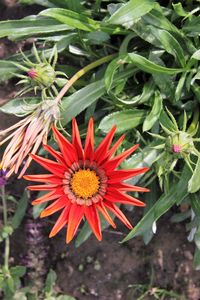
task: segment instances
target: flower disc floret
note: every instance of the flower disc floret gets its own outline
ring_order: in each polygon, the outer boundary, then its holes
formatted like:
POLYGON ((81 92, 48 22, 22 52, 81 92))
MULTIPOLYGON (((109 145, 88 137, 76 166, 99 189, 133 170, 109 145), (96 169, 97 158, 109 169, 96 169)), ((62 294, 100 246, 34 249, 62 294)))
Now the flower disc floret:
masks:
POLYGON ((81 169, 79 170, 73 174, 70 184, 73 192, 74 192, 74 194, 81 198, 86 199, 90 198, 95 195, 98 191, 100 182, 99 183, 99 178, 95 172, 96 171, 88 170, 90 169, 84 170, 85 169, 81 169))

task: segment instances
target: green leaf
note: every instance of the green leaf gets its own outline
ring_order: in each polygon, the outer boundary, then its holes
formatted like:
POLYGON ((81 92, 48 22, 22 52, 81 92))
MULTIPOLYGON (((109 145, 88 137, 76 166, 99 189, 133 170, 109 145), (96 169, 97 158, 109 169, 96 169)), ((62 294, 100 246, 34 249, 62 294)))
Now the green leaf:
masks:
POLYGON ((26 272, 26 267, 22 266, 15 266, 11 268, 10 271, 12 277, 20 278, 24 276, 26 272))
POLYGON ((161 124, 162 125, 170 131, 176 131, 177 129, 175 125, 169 117, 164 110, 162 110, 160 116, 159 120, 161 124))
POLYGON ((61 119, 62 119, 64 124, 65 123, 70 122, 70 120, 81 112, 86 108, 96 101, 98 99, 105 93, 105 88, 103 79, 90 84, 71 95, 71 96, 63 98, 61 105, 62 105, 61 115, 61 119))
POLYGON ((9 79, 13 77, 13 74, 11 73, 18 73, 18 68, 15 66, 14 65, 11 61, 4 60, 0 60, 0 82, 2 82, 9 79))
POLYGON ((108 21, 109 23, 114 24, 128 25, 129 21, 131 25, 141 17, 150 11, 154 7, 155 3, 155 1, 153 0, 142 0, 144 1, 138 0, 130 0, 130 1, 122 6, 115 12, 113 14, 108 21))
POLYGON ((200 250, 197 246, 195 249, 194 259, 193 260, 193 265, 195 269, 196 270, 200 270, 200 250))
POLYGON ((159 118, 161 112, 163 108, 163 102, 160 92, 157 91, 155 94, 153 107, 152 108, 151 112, 147 116, 143 124, 143 131, 147 131, 151 129, 155 123, 159 118))
POLYGON ((8 21, 1 21, 0 24, 0 38, 8 36, 9 38, 13 40, 18 39, 22 37, 32 36, 38 34, 38 35, 46 33, 52 33, 69 30, 73 28, 57 21, 49 18, 35 17, 29 17, 20 20, 8 21))
POLYGON ((126 131, 127 130, 132 129, 136 127, 142 123, 146 115, 146 110, 130 109, 128 110, 120 111, 112 113, 107 116, 103 118, 99 125, 99 129, 106 133, 110 131, 111 128, 115 125, 117 125, 117 133, 121 133, 126 131))
POLYGON ((163 66, 156 64, 144 57, 135 53, 128 53, 129 57, 132 62, 133 63, 140 69, 148 73, 152 73, 150 74, 157 73, 172 74, 176 74, 184 71, 182 70, 184 69, 179 69, 163 67, 163 66))
POLYGON ((194 37, 192 36, 196 36, 200 34, 200 16, 192 16, 192 17, 190 20, 189 18, 187 22, 182 28, 182 30, 188 35, 194 37))
POLYGON ((40 15, 54 18, 55 19, 62 23, 63 23, 70 27, 86 31, 92 31, 99 30, 100 28, 100 26, 98 22, 91 19, 85 16, 86 15, 79 14, 73 11, 65 9, 59 8, 52 8, 44 10, 40 13, 40 15))
POLYGON ((155 28, 153 29, 152 27, 152 29, 153 34, 154 32, 155 38, 159 39, 160 42, 166 51, 171 54, 175 57, 182 67, 185 67, 186 64, 184 52, 180 44, 179 43, 168 31, 155 28))
MULTIPOLYGON (((72 118, 76 116, 92 104, 102 96, 104 95, 106 91, 105 87, 104 80, 99 80, 84 87, 73 94, 71 96, 63 98, 61 105, 62 106, 61 115, 61 119, 63 124, 70 122, 72 118)), ((135 70, 126 68, 128 69, 120 73, 115 77, 115 81, 112 85, 117 85, 119 80, 132 76, 135 71, 135 70)))
POLYGON ((41 100, 41 98, 29 97, 25 98, 16 98, 8 102, 4 105, 0 107, 0 111, 1 111, 8 114, 12 114, 18 116, 24 116, 30 113, 30 107, 29 105, 39 103, 41 100), (28 105, 29 106, 29 112, 27 109, 28 105))
POLYGON ((17 229, 20 225, 25 215, 28 204, 28 200, 29 200, 27 193, 26 189, 22 197, 18 203, 18 205, 14 215, 12 219, 12 227, 15 229, 17 229))
POLYGON ((184 17, 188 14, 184 9, 181 3, 180 2, 175 4, 173 2, 172 5, 175 11, 178 16, 184 17))
POLYGON ((196 164, 194 172, 188 184, 188 190, 190 193, 194 193, 198 191, 200 188, 200 155, 198 158, 197 164, 196 164))
POLYGON ((53 287, 55 284, 57 277, 56 272, 53 270, 51 268, 48 274, 46 279, 44 291, 47 293, 50 293, 52 291, 53 287))
POLYGON ((180 180, 172 184, 168 192, 168 193, 162 195, 159 199, 152 207, 144 216, 134 228, 125 238, 122 242, 125 242, 136 236, 141 235, 143 235, 148 229, 152 227, 153 223, 155 222, 165 213, 177 202, 179 202, 184 199, 187 195, 188 194, 187 189, 187 183, 191 175, 191 173, 187 166, 185 167, 182 173, 180 180))
POLYGON ((200 203, 198 194, 191 194, 190 196, 190 200, 191 206, 196 216, 200 216, 200 203))
POLYGON ((105 81, 105 85, 107 92, 109 92, 111 88, 113 81, 116 70, 120 67, 119 61, 120 59, 119 57, 117 58, 112 60, 109 64, 106 70, 104 77, 105 81))
POLYGON ((192 56, 191 58, 198 60, 200 60, 200 48, 199 50, 195 51, 192 56))

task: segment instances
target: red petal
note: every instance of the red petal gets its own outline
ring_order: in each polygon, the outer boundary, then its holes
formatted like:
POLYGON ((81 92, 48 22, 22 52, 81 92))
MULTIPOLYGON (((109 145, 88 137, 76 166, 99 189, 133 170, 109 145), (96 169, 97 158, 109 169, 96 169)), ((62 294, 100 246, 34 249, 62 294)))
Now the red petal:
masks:
POLYGON ((120 183, 112 184, 111 187, 113 188, 124 191, 128 191, 143 192, 147 192, 151 191, 147 188, 145 188, 137 186, 130 185, 122 182, 118 182, 120 183))
POLYGON ((94 122, 92 118, 90 118, 88 125, 87 134, 85 144, 84 152, 85 160, 93 160, 94 154, 94 122))
POLYGON ((103 216, 110 225, 114 228, 116 228, 116 226, 112 219, 108 213, 103 203, 104 202, 100 202, 96 204, 96 206, 102 214, 103 216))
POLYGON ((111 144, 116 130, 116 126, 115 125, 105 137, 99 145, 95 151, 95 153, 94 160, 95 160, 100 164, 105 158, 108 153, 107 153, 111 144))
POLYGON ((52 127, 53 132, 58 143, 59 147, 66 162, 68 166, 72 166, 70 165, 74 163, 72 162, 78 161, 78 159, 75 147, 56 129, 58 128, 52 127))
POLYGON ((118 155, 112 159, 104 163, 103 166, 106 169, 113 170, 118 167, 121 163, 122 162, 131 154, 139 147, 139 144, 138 144, 134 146, 118 155))
POLYGON ((27 188, 32 191, 43 191, 52 190, 56 190, 54 189, 58 186, 54 184, 46 184, 44 185, 36 185, 28 186, 27 188))
POLYGON ((50 238, 54 236, 67 224, 68 220, 69 211, 71 206, 71 202, 69 202, 64 209, 56 222, 49 235, 50 238))
POLYGON ((83 217, 84 213, 84 207, 82 205, 78 205, 75 203, 71 205, 71 208, 69 214, 69 221, 67 230, 66 243, 69 243, 73 238, 76 233, 76 232, 83 217))
POLYGON ((77 152, 78 157, 81 161, 83 158, 83 151, 80 135, 76 120, 75 117, 72 121, 72 143, 74 146, 77 152))
POLYGON ((110 158, 115 152, 123 141, 125 137, 125 134, 123 134, 112 147, 109 151, 108 155, 109 157, 110 158))
POLYGON ((100 241, 102 240, 101 225, 98 213, 96 208, 95 205, 91 205, 89 206, 85 206, 84 209, 86 218, 93 232, 98 240, 100 241))
POLYGON ((38 156, 34 154, 30 154, 30 155, 33 159, 47 170, 51 172, 59 177, 63 177, 64 174, 66 170, 66 167, 58 163, 48 159, 38 156))
POLYGON ((64 194, 63 191, 63 189, 58 188, 40 197, 35 200, 33 200, 32 205, 34 205, 38 204, 52 200, 56 200, 54 199, 58 198, 64 194))
POLYGON ((56 160, 62 164, 66 165, 65 164, 65 161, 63 157, 60 152, 56 151, 48 145, 47 144, 43 144, 43 148, 47 151, 55 158, 56 158, 56 160))
POLYGON ((132 229, 133 227, 126 217, 118 207, 118 206, 112 203, 104 202, 104 205, 121 220, 129 229, 132 229))
POLYGON ((53 214, 61 209, 67 205, 67 202, 69 202, 68 198, 64 195, 65 196, 61 196, 57 201, 55 201, 41 212, 40 216, 41 218, 46 217, 52 214, 53 214))
POLYGON ((104 195, 104 198, 109 201, 114 202, 118 202, 124 204, 128 204, 138 206, 145 206, 145 204, 141 201, 127 194, 125 194, 115 189, 109 189, 107 194, 104 195))
POLYGON ((63 183, 62 179, 53 175, 49 174, 41 174, 37 175, 24 175, 23 178, 27 180, 37 182, 41 182, 57 184, 61 184, 63 183))
POLYGON ((110 172, 109 171, 107 175, 109 176, 108 183, 110 184, 117 183, 126 179, 136 176, 145 172, 149 170, 149 168, 145 167, 141 168, 140 168, 125 170, 118 170, 110 172))

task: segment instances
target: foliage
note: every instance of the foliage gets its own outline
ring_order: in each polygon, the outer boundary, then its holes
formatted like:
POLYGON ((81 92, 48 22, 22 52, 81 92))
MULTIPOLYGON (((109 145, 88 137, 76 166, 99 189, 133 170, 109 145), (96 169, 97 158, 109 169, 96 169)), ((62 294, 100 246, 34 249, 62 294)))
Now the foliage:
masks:
MULTIPOLYGON (((95 133, 97 142, 116 124, 118 133, 127 133, 121 148, 126 149, 134 143, 140 143, 140 151, 135 154, 124 162, 122 168, 149 166, 150 170, 145 176, 128 181, 133 184, 140 180, 144 186, 155 187, 150 191, 153 202, 147 200, 147 205, 142 219, 123 241, 142 234, 145 243, 149 242, 156 230, 158 219, 175 204, 179 213, 172 218, 173 222, 191 218, 186 227, 190 232, 188 239, 195 242, 196 247, 194 259, 194 268, 200 268, 200 210, 199 206, 200 186, 199 176, 200 164, 199 146, 200 136, 199 116, 200 96, 199 80, 200 76, 200 52, 199 47, 200 21, 198 1, 167 1, 164 7, 158 1, 148 0, 113 1, 101 0, 92 1, 62 0, 19 0, 22 5, 38 4, 42 6, 39 14, 26 17, 20 20, 0 21, 0 37, 6 37, 13 42, 24 41, 28 38, 34 38, 39 56, 50 62, 53 58, 52 53, 58 52, 57 72, 63 72, 70 79, 76 73, 76 78, 61 102, 61 123, 70 134, 68 123, 77 115, 82 125, 82 136, 85 136, 87 120, 93 115, 97 125, 95 133), (179 208, 183 203, 187 204, 188 210, 186 216, 180 215, 179 208), (94 64, 102 59, 102 63, 94 64), (82 67, 91 65, 88 69, 82 67), (79 73, 80 68, 83 72, 79 73)), ((35 47, 29 50, 22 49, 24 53, 20 52, 0 61, 0 74, 1 81, 12 80, 23 73, 19 65, 24 66, 24 56, 35 65, 35 47)), ((14 99, 0 108, 3 112, 19 116, 26 115, 26 103, 39 103, 42 87, 38 90, 34 85, 36 96, 24 95, 20 98, 14 99)), ((77 246, 87 239, 91 230, 85 225, 77 238, 77 246)), ((22 218, 19 213, 12 223, 14 230, 22 218)), ((12 231, 10 227, 1 231, 1 238, 12 231)), ((67 82, 64 78, 60 86, 67 82)), ((58 92, 54 88, 55 98, 58 92)))

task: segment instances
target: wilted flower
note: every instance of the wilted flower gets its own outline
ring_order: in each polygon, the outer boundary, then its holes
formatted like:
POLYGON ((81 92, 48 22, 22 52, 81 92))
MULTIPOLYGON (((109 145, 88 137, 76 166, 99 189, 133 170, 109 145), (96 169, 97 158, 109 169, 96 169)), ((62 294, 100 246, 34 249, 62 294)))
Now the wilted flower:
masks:
POLYGON ((33 50, 36 62, 35 64, 27 58, 22 52, 24 58, 23 65, 17 63, 13 63, 21 70, 26 72, 26 75, 14 74, 21 79, 17 84, 23 84, 24 88, 17 93, 17 95, 22 95, 30 91, 34 90, 35 94, 36 94, 38 90, 42 92, 42 98, 45 99, 49 96, 53 98, 54 96, 58 94, 57 90, 56 85, 61 86, 67 81, 63 78, 67 75, 64 73, 59 71, 55 71, 58 56, 56 47, 54 47, 50 56, 48 60, 46 58, 44 54, 40 57, 36 48, 33 44, 33 50), (62 78, 56 77, 60 75, 62 76, 62 78))
POLYGON ((112 158, 113 155, 125 137, 122 135, 112 147, 111 144, 117 127, 113 127, 97 148, 94 150, 94 130, 93 119, 90 119, 84 148, 83 150, 79 132, 75 118, 72 123, 72 144, 53 126, 53 131, 61 152, 56 151, 49 146, 44 145, 44 147, 56 160, 56 162, 36 155, 31 155, 33 159, 46 169, 52 173, 49 174, 24 176, 25 179, 38 182, 44 182, 42 185, 29 186, 29 190, 44 190, 49 191, 47 194, 33 201, 33 205, 53 200, 53 203, 46 208, 41 214, 41 217, 46 217, 62 209, 62 211, 50 234, 50 238, 55 235, 68 223, 66 241, 68 244, 73 238, 76 233, 82 219, 85 217, 98 240, 102 240, 101 225, 99 215, 99 211, 109 224, 115 228, 116 226, 111 217, 109 211, 119 218, 130 230, 133 227, 116 203, 128 204, 138 206, 144 206, 143 202, 127 194, 126 191, 148 192, 148 189, 136 186, 132 186, 122 181, 146 172, 148 168, 141 168, 126 170, 116 170, 117 167, 132 153, 137 149, 137 145, 112 158))
POLYGON ((32 159, 31 157, 27 158, 30 152, 35 153, 38 149, 41 143, 46 143, 49 130, 51 126, 55 121, 59 119, 59 108, 57 104, 52 100, 47 100, 38 104, 29 106, 30 112, 28 116, 12 126, 0 132, 0 135, 4 135, 10 133, 5 139, 0 142, 0 145, 4 144, 6 141, 10 140, 10 141, 5 150, 3 156, 0 166, 3 170, 8 170, 6 177, 9 177, 13 172, 17 174, 19 169, 23 164, 22 170, 20 173, 19 177, 22 177, 30 163, 32 159), (26 159, 24 166, 23 162, 26 159))

